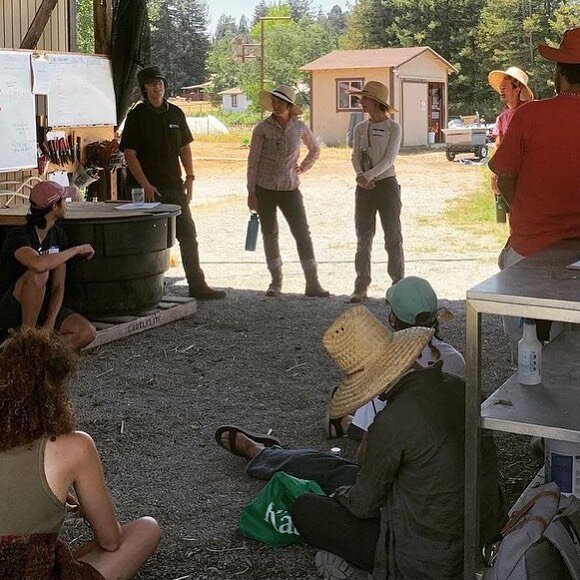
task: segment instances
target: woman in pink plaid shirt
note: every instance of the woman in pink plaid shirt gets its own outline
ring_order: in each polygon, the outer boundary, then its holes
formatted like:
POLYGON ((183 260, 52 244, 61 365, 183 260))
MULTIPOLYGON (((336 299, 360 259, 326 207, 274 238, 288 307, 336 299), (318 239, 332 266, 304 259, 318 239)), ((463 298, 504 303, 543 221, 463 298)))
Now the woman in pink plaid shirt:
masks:
POLYGON ((267 263, 272 279, 266 293, 267 296, 278 296, 282 289, 282 262, 279 246, 279 233, 276 210, 279 208, 286 219, 296 243, 306 282, 305 295, 312 297, 329 297, 329 292, 323 289, 318 280, 317 267, 309 228, 299 184, 299 175, 311 168, 320 155, 320 148, 309 128, 297 117, 303 112, 295 103, 296 93, 288 86, 282 85, 271 91, 260 91, 259 97, 262 107, 273 114, 258 124, 253 131, 247 168, 248 208, 259 213, 267 263), (301 141, 308 148, 308 155, 299 163, 301 141))

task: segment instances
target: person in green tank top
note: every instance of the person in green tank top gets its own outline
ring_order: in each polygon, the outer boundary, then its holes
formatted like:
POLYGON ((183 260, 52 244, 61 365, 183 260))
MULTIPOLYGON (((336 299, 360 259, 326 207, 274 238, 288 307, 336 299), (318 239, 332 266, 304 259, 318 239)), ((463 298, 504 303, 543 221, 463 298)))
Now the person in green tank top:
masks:
MULTIPOLYGON (((75 411, 64 387, 78 367, 79 357, 55 334, 40 329, 26 328, 13 334, 5 343, 0 355, 0 578, 11 577, 19 562, 14 562, 14 541, 25 541, 30 552, 54 536, 54 549, 44 547, 52 559, 62 557, 63 542, 56 537, 62 526, 67 508, 79 512, 92 527, 93 539, 72 552, 65 544, 67 565, 73 565, 77 575, 69 577, 85 580, 131 578, 156 548, 160 537, 160 526, 152 517, 143 517, 124 524, 119 523, 104 476, 99 454, 90 435, 75 429, 75 411)), ((61 578, 62 564, 59 560, 59 570, 53 569, 50 578, 61 578)))

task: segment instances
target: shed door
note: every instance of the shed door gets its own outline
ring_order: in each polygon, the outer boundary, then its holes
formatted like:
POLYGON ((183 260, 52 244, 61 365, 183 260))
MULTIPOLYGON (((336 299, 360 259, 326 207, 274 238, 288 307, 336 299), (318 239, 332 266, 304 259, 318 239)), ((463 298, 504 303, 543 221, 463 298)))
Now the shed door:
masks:
POLYGON ((403 138, 403 146, 420 146, 427 145, 428 141, 428 83, 403 82, 403 120, 402 124, 403 138))

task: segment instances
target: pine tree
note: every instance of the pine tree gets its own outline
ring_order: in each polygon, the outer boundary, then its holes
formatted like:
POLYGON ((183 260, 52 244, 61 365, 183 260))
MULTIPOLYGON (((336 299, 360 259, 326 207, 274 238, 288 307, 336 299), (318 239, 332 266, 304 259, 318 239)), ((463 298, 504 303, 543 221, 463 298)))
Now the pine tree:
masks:
MULTIPOLYGON (((484 71, 495 69, 503 70, 510 66, 516 66, 526 71, 530 78, 530 84, 537 98, 545 98, 553 95, 553 65, 542 58, 537 51, 537 45, 541 42, 550 41, 556 44, 559 40, 559 34, 556 23, 560 15, 568 13, 572 9, 572 18, 569 22, 574 23, 574 6, 577 26, 580 4, 576 1, 568 2, 564 0, 521 0, 517 2, 509 2, 505 0, 487 0, 482 12, 477 35, 478 46, 481 57, 481 64, 484 71)), ((497 108, 497 95, 488 92, 488 106, 497 108)))
POLYGON ((250 29, 250 27, 246 16, 243 14, 240 18, 237 29, 237 33, 240 34, 248 34, 250 29))
POLYGON ((395 19, 396 11, 392 9, 390 4, 386 5, 380 0, 358 0, 347 18, 347 28, 340 41, 344 49, 358 49, 386 47, 394 44, 398 41, 395 36, 389 33, 388 28, 395 19))
POLYGON ((333 34, 337 35, 341 35, 345 33, 347 26, 347 15, 342 9, 339 5, 334 5, 331 9, 326 16, 326 26, 333 34))
POLYGON ((152 24, 152 40, 151 45, 152 61, 160 66, 164 71, 168 79, 171 93, 176 93, 180 87, 200 83, 205 80, 205 61, 209 45, 207 30, 208 17, 206 4, 201 0, 167 0, 160 5, 158 20, 152 24))
POLYGON ((265 0, 261 0, 254 9, 252 20, 252 27, 256 25, 262 17, 266 16, 268 12, 268 6, 265 0))
POLYGON ((312 0, 287 0, 287 4, 291 7, 291 16, 293 20, 297 22, 303 18, 307 19, 312 20, 312 0))
POLYGON ((214 35, 214 39, 217 40, 226 37, 231 37, 236 35, 238 31, 238 27, 237 26, 234 18, 230 15, 222 14, 219 18, 217 22, 215 31, 214 35))

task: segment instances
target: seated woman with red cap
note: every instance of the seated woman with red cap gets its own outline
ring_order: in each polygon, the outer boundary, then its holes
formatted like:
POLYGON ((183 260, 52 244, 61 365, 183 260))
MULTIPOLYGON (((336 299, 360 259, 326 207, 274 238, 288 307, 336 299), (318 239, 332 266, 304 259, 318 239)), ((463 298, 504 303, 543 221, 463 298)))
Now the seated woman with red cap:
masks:
POLYGON ((90 244, 69 247, 65 233, 56 223, 66 215, 66 190, 60 184, 45 180, 35 185, 30 194, 30 212, 26 217, 27 224, 10 231, 4 242, 0 258, 0 335, 14 328, 40 326, 49 331, 55 331, 71 347, 79 350, 92 342, 95 336, 95 329, 89 321, 79 314, 63 306, 67 262, 76 256, 91 260, 95 252, 90 244))
POLYGON ((159 526, 153 518, 145 517, 121 525, 117 519, 95 444, 88 434, 75 430, 74 410, 65 390, 65 384, 77 368, 78 360, 74 352, 55 335, 39 329, 27 328, 14 333, 5 343, 0 356, 0 535, 0 578, 31 580, 49 579, 84 580, 115 580, 131 578, 156 548, 160 535, 159 526), (94 539, 71 552, 67 544, 58 538, 68 508, 77 511, 91 527, 94 539), (76 498, 68 492, 73 486, 76 498))

